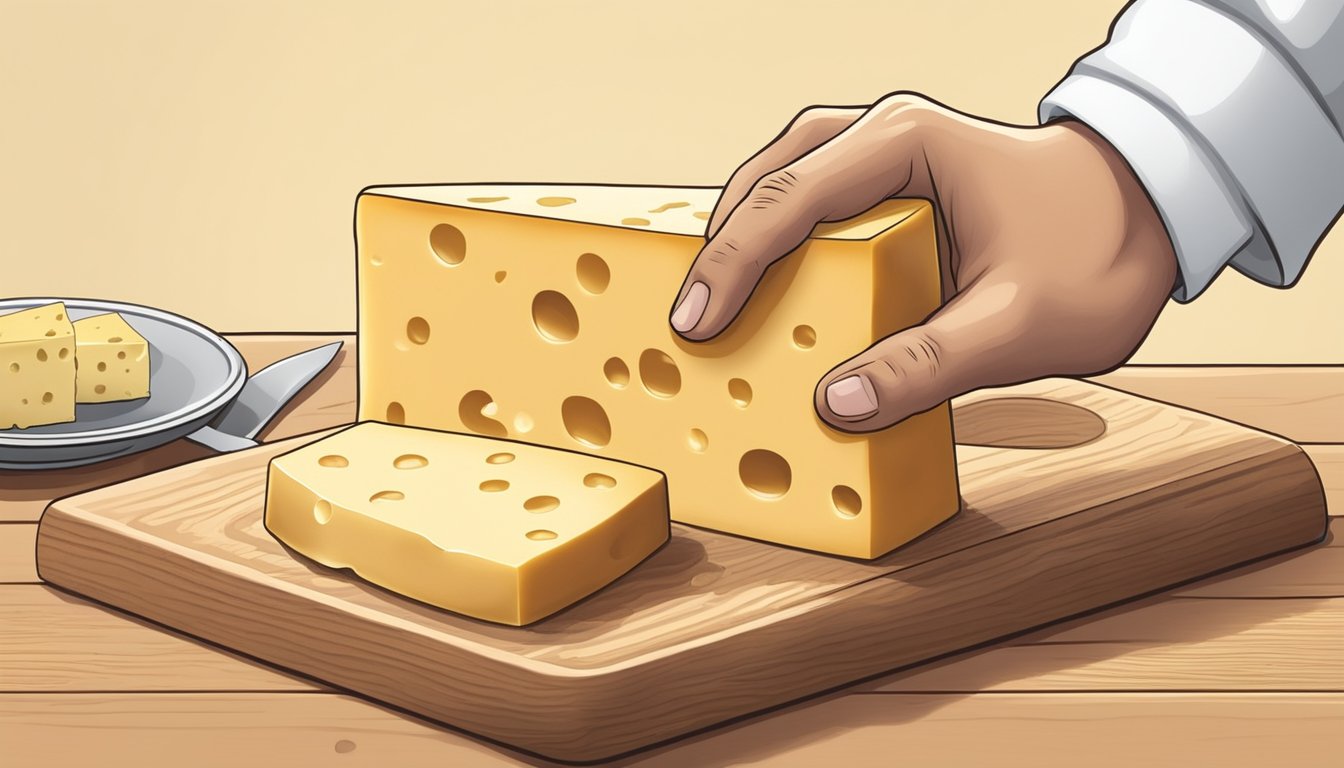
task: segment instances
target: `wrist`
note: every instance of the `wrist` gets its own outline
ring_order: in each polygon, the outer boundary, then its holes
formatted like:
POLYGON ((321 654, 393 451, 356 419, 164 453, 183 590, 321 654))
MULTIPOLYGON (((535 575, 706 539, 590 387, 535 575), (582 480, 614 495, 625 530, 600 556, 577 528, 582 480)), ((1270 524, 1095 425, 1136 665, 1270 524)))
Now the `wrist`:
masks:
POLYGON ((1143 260, 1155 276, 1161 277, 1162 284, 1175 290, 1179 274, 1174 246, 1170 234, 1155 202, 1123 155, 1109 142, 1092 128, 1078 120, 1065 119, 1052 122, 1048 127, 1059 130, 1063 140, 1100 161, 1108 182, 1113 183, 1120 202, 1120 218, 1126 250, 1143 260))

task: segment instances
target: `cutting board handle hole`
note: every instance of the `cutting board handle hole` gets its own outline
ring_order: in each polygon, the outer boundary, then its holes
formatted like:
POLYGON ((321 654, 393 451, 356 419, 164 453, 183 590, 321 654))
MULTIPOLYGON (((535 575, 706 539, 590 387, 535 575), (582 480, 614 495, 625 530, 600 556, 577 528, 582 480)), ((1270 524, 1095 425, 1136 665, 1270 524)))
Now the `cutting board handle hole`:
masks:
POLYGON ((1061 449, 1077 447, 1099 439, 1106 433, 1106 422, 1101 416, 1086 408, 1061 401, 1031 397, 1002 397, 980 400, 953 408, 954 433, 958 444, 974 446, 1025 449, 1061 449))

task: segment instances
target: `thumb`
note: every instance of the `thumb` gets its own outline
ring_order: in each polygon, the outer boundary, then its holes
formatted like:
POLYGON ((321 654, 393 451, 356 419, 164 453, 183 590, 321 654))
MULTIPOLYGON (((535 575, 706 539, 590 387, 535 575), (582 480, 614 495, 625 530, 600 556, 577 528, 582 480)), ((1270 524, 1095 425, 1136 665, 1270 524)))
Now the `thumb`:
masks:
POLYGON ((922 324, 890 335, 834 368, 821 379, 815 391, 815 408, 821 418, 839 431, 862 433, 878 431, 975 388, 1017 381, 1021 371, 1031 367, 1031 354, 1022 351, 1032 345, 1025 332, 1027 311, 1022 302, 1015 302, 1016 287, 1010 282, 993 285, 979 285, 967 290, 922 324))

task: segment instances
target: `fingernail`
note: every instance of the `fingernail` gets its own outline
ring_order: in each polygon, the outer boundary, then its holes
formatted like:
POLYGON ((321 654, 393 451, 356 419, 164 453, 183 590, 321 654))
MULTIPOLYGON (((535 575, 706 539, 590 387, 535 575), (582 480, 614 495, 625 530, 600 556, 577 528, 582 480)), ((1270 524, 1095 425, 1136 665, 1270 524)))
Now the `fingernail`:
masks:
POLYGON ((682 302, 675 309, 671 317, 671 324, 679 332, 687 332, 694 328, 703 316, 709 297, 709 287, 701 281, 696 281, 691 286, 682 302))
POLYGON ((827 387, 826 398, 829 409, 838 416, 850 418, 869 415, 877 410, 878 406, 875 393, 866 379, 859 375, 852 375, 833 382, 827 387))

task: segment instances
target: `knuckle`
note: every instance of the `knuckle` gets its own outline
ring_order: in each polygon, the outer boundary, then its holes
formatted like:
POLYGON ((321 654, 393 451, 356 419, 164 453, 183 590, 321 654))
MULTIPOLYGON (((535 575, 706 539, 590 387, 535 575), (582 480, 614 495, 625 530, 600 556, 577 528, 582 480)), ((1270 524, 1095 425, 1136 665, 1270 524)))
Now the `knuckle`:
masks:
POLYGON ((846 119, 849 115, 849 111, 841 108, 820 106, 810 106, 799 111, 788 127, 792 130, 805 130, 828 127, 839 121, 846 119))
POLYGON ((935 379, 943 368, 944 348, 929 331, 921 329, 906 334, 893 352, 896 359, 891 362, 898 362, 909 378, 935 379))
POLYGON ((852 108, 813 106, 802 110, 789 125, 784 132, 795 151, 799 154, 820 144, 840 133, 862 115, 864 110, 852 108))
POLYGON ((895 125, 919 127, 935 124, 943 118, 943 111, 934 102, 919 94, 905 91, 889 94, 878 101, 871 110, 882 124, 889 126, 895 125))
POLYGON ((703 262, 702 269, 733 280, 759 273, 763 270, 758 258, 751 252, 739 245, 734 239, 725 237, 710 245, 702 255, 703 262))
POLYGON ((761 211, 766 211, 793 206, 801 197, 803 178, 796 169, 785 168, 765 174, 754 184, 746 201, 749 208, 761 211))
POLYGON ((891 339, 870 364, 870 375, 876 385, 894 392, 901 392, 908 396, 912 387, 917 391, 922 391, 941 378, 945 362, 945 348, 933 334, 923 329, 913 329, 891 339))

